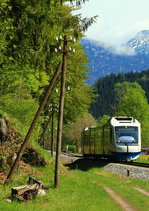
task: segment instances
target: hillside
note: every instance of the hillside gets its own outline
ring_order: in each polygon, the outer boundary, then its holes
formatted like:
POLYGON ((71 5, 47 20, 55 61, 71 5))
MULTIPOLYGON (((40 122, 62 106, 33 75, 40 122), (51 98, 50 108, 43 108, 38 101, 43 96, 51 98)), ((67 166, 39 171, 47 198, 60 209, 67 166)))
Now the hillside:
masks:
POLYGON ((131 72, 136 72, 148 69, 149 67, 149 32, 148 30, 144 30, 139 33, 133 38, 126 43, 122 44, 124 45, 118 47, 114 46, 109 47, 104 43, 98 43, 94 41, 85 39, 81 39, 81 43, 88 56, 89 64, 88 62, 88 67, 89 67, 91 71, 88 75, 90 78, 87 83, 91 84, 97 80, 98 78, 103 77, 109 75, 113 73, 114 74, 131 72))

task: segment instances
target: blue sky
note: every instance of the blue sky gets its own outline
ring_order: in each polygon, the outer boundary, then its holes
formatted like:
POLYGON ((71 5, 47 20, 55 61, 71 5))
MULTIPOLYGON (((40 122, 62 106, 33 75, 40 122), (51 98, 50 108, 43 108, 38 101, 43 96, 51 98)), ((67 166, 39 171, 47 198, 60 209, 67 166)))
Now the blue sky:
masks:
POLYGON ((149 0, 90 0, 84 4, 82 4, 82 8, 77 12, 82 14, 82 17, 91 17, 97 15, 99 16, 97 22, 90 27, 86 33, 85 33, 87 38, 101 42, 107 43, 105 44, 108 45, 120 45, 125 42, 127 41, 134 36, 138 32, 142 30, 149 30, 149 0))

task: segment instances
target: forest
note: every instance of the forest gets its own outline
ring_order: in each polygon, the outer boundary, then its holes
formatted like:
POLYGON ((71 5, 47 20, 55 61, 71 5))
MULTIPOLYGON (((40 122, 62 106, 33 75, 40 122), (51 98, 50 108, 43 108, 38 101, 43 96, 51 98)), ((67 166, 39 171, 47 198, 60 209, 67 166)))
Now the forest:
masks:
MULTIPOLYGON (((57 48, 61 49, 63 43, 55 38, 66 35, 76 39, 76 43, 70 42, 68 44, 68 48, 75 48, 75 54, 71 51, 67 53, 67 64, 66 87, 65 101, 64 124, 66 125, 71 122, 74 122, 86 112, 92 100, 93 95, 92 88, 85 83, 86 73, 89 70, 86 65, 87 62, 86 55, 79 41, 84 35, 84 30, 92 23, 94 18, 89 19, 91 20, 82 19, 80 15, 73 15, 72 11, 77 10, 83 1, 66 1, 44 0, 46 1, 38 0, 29 1, 27 0, 2 0, 0 3, 0 38, 0 95, 0 117, 5 119, 7 126, 14 128, 22 138, 24 137, 38 108, 44 93, 59 63, 62 59, 62 52, 55 52, 56 47, 57 48), (71 90, 66 90, 68 86, 71 90)), ((51 112, 50 107, 52 105, 57 105, 59 101, 60 89, 60 75, 54 87, 38 123, 36 126, 32 139, 35 140, 39 137, 51 112)), ((55 118, 55 123, 57 123, 57 118, 55 118)))
POLYGON ((91 112, 95 118, 98 118, 106 114, 109 115, 114 115, 117 103, 117 98, 115 90, 115 86, 117 83, 130 82, 130 83, 137 82, 142 88, 145 92, 145 96, 147 97, 149 103, 149 70, 143 70, 145 71, 136 72, 122 73, 116 74, 112 74, 102 78, 100 78, 94 83, 93 87, 95 91, 95 95, 97 95, 95 98, 94 102, 91 104, 90 109, 91 112))

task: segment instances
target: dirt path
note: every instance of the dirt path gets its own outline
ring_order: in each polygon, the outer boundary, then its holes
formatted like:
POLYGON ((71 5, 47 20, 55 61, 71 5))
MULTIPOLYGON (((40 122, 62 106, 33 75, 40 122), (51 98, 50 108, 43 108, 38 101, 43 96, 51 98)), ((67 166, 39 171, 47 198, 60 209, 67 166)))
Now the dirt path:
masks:
POLYGON ((128 211, 136 211, 136 209, 135 209, 127 202, 121 198, 118 194, 108 187, 105 186, 103 187, 108 194, 121 206, 123 210, 128 211))
POLYGON ((92 181, 92 183, 94 183, 98 185, 103 187, 106 192, 117 202, 124 211, 137 211, 135 208, 126 201, 120 197, 117 193, 108 187, 98 183, 96 181, 92 181))
POLYGON ((143 189, 136 187, 134 187, 132 188, 142 193, 147 196, 149 196, 149 192, 143 189))

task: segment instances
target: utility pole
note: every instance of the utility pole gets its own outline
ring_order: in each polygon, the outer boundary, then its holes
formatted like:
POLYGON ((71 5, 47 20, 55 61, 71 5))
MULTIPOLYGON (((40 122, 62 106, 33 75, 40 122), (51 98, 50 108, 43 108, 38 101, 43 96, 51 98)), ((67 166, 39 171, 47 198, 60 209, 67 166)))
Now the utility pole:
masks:
POLYGON ((54 108, 55 110, 54 105, 52 102, 52 107, 51 120, 51 155, 53 158, 54 146, 54 113, 55 112, 54 108))
POLYGON ((59 106, 58 124, 57 137, 56 154, 55 171, 54 187, 57 188, 59 187, 59 183, 60 169, 60 160, 61 150, 62 132, 63 121, 64 105, 65 88, 65 84, 66 68, 66 60, 67 48, 67 44, 68 40, 67 39, 67 35, 64 36, 63 45, 63 49, 62 64, 61 81, 60 99, 59 106))
POLYGON ((42 144, 42 140, 44 140, 45 133, 50 121, 52 117, 52 113, 49 118, 46 122, 42 133, 38 142, 41 146, 43 144, 43 148, 44 147, 44 143, 43 142, 42 144))
MULTIPOLYGON (((55 172, 54 185, 55 188, 57 188, 59 187, 60 167, 60 159, 61 151, 62 133, 63 122, 64 104, 65 90, 65 86, 66 68, 66 58, 67 52, 70 51, 74 53, 75 53, 75 49, 72 49, 70 46, 69 50, 67 48, 67 43, 70 42, 74 42, 76 41, 75 38, 73 40, 72 37, 69 37, 69 41, 67 35, 65 35, 63 40, 61 36, 60 37, 60 41, 63 41, 63 45, 62 54, 63 52, 62 60, 62 64, 61 81, 61 87, 60 94, 59 107, 58 122, 57 135, 56 152, 55 172)), ((56 51, 57 53, 57 49, 55 49, 56 51)), ((61 49, 60 47, 59 49, 61 49)), ((58 38, 57 39, 58 41, 58 38)))
POLYGON ((9 183, 10 179, 11 179, 14 172, 18 165, 24 151, 32 133, 37 121, 38 120, 41 113, 45 105, 50 94, 56 80, 59 74, 61 67, 61 62, 60 62, 51 80, 47 90, 43 98, 36 114, 29 129, 27 134, 21 146, 20 151, 19 151, 15 161, 14 162, 6 179, 4 185, 9 183))

